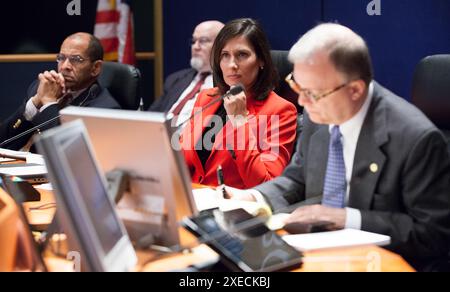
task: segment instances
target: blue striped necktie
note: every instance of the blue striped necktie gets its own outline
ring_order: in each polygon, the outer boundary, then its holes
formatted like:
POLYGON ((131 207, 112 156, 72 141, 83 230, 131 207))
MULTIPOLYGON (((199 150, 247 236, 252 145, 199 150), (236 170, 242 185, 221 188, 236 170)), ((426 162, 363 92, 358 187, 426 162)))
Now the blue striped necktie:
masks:
POLYGON ((324 186, 324 191, 322 205, 335 208, 345 208, 346 182, 346 175, 345 164, 343 154, 343 147, 341 141, 342 136, 339 129, 339 126, 333 126, 331 134, 329 148, 329 153, 326 172, 324 186))

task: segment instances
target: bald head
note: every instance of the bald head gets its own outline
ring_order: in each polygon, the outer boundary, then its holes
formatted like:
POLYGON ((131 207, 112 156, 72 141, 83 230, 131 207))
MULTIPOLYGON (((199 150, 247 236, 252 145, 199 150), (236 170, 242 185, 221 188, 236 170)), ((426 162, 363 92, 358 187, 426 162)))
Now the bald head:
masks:
POLYGON ((192 40, 192 51, 191 66, 195 69, 200 72, 211 72, 210 58, 211 50, 216 37, 224 26, 224 24, 218 21, 212 20, 203 22, 197 25, 193 33, 192 40))
POLYGON ((103 60, 104 55, 104 51, 102 46, 100 40, 93 35, 88 33, 82 32, 78 32, 67 37, 63 43, 64 44, 69 42, 73 43, 77 43, 81 45, 86 47, 86 56, 92 61, 103 60))
POLYGON ((224 26, 224 25, 222 22, 214 20, 209 20, 211 21, 205 21, 201 23, 196 26, 195 30, 199 30, 208 31, 214 36, 217 36, 220 31, 224 26))
POLYGON ((289 55, 289 59, 292 63, 305 62, 315 59, 313 57, 318 54, 325 54, 336 68, 340 72, 345 74, 351 79, 363 79, 368 86, 373 78, 373 70, 369 50, 364 40, 357 34, 347 27, 333 23, 327 23, 321 24, 312 29, 302 36, 298 42, 291 49, 289 55))

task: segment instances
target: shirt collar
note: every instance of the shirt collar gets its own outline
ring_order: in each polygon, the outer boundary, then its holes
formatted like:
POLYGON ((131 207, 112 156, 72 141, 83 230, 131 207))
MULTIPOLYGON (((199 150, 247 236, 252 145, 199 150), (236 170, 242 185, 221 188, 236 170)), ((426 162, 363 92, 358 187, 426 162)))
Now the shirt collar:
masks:
MULTIPOLYGON (((339 126, 341 132, 344 137, 357 134, 359 137, 359 132, 362 127, 364 121, 368 111, 370 105, 373 98, 374 88, 374 84, 372 81, 369 86, 368 94, 365 101, 363 105, 356 115, 355 115, 349 120, 345 122, 339 126)), ((330 134, 332 129, 332 128, 337 125, 330 125, 329 128, 330 134)))

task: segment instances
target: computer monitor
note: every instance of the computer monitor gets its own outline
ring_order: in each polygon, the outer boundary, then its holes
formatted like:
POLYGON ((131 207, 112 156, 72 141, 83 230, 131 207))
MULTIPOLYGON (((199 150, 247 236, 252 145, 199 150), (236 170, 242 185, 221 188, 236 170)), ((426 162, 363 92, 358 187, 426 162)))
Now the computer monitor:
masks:
POLYGON ((6 272, 14 270, 14 266, 15 262, 17 245, 18 232, 17 228, 19 219, 18 210, 13 199, 6 193, 0 188, 0 272, 6 272))
POLYGON ((104 176, 99 169, 90 144, 86 129, 80 120, 75 122, 53 129, 42 134, 37 142, 38 149, 45 159, 46 165, 49 172, 49 177, 54 189, 58 210, 57 214, 59 222, 69 241, 70 252, 79 252, 81 271, 127 271, 134 267, 137 261, 135 252, 124 227, 115 210, 114 204, 110 199, 107 193, 104 176))
POLYGON ((150 234, 155 244, 166 246, 173 246, 182 245, 191 240, 190 236, 180 236, 180 232, 184 232, 178 225, 184 217, 198 214, 192 192, 191 179, 183 155, 170 144, 177 141, 172 135, 172 128, 164 113, 156 113, 90 108, 69 107, 61 111, 61 120, 63 124, 80 118, 84 122, 96 153, 101 167, 104 172, 120 169, 130 172, 131 176, 131 191, 122 198, 117 207, 120 216, 124 221, 131 238, 136 241, 150 234))

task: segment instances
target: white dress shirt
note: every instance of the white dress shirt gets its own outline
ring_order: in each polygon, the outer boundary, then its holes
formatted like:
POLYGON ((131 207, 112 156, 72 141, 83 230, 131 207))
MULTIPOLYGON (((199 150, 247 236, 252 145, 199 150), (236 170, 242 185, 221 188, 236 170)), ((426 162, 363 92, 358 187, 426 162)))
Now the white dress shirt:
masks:
MULTIPOLYGON (((350 187, 355 155, 357 144, 362 127, 370 105, 373 98, 374 85, 372 81, 369 87, 368 95, 363 105, 356 115, 349 120, 339 126, 342 137, 341 139, 343 147, 343 153, 346 171, 346 178, 347 186, 345 202, 346 200, 346 205, 348 205, 350 191, 350 187)), ((345 228, 357 229, 360 230, 362 223, 362 218, 361 213, 359 210, 351 208, 346 208, 346 219, 345 228)), ((249 190, 258 202, 267 203, 263 195, 258 191, 254 189, 249 190)), ((332 128, 337 125, 329 125, 329 130, 331 134, 332 128)))
MULTIPOLYGON (((195 97, 188 101, 183 108, 180 113, 176 121, 176 128, 184 121, 190 118, 191 115, 198 96, 196 93, 195 97)), ((201 74, 198 73, 187 88, 182 93, 177 101, 172 107, 169 112, 172 112, 189 93, 193 90, 195 86, 201 78, 201 74)), ((205 81, 200 90, 208 89, 213 87, 213 78, 211 73, 206 77, 205 81)))
MULTIPOLYGON (((351 181, 355 155, 357 144, 362 127, 370 105, 373 97, 374 86, 372 81, 369 87, 368 95, 362 107, 354 117, 340 125, 339 126, 342 136, 341 140, 343 148, 343 153, 345 165, 347 186, 345 202, 348 205, 351 181)), ((347 212, 345 228, 361 229, 362 222, 361 213, 358 209, 346 208, 347 212)), ((332 128, 337 125, 329 125, 329 130, 331 134, 332 128)))

